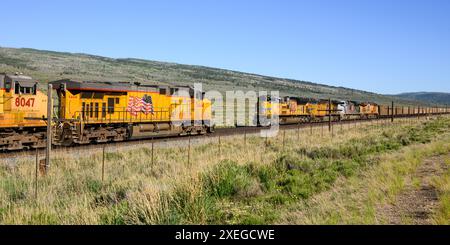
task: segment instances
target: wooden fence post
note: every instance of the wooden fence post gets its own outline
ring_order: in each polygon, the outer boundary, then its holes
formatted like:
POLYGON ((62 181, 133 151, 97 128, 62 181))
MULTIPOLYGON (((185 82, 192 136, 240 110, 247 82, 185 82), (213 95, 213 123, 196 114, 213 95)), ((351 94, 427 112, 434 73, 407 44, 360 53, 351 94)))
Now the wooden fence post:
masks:
POLYGON ((332 124, 331 126, 331 137, 335 136, 334 135, 334 128, 332 124))
POLYGON ((244 145, 246 148, 247 144, 247 142, 246 144, 247 140, 247 133, 245 129, 244 132, 244 145))
POLYGON ((52 143, 52 113, 53 109, 52 98, 52 92, 53 88, 52 84, 48 84, 47 100, 47 134, 46 159, 45 166, 48 171, 50 164, 51 151, 52 143))
POLYGON ((420 118, 420 106, 418 108, 417 115, 417 119, 419 122, 420 118))
POLYGON ((189 134, 188 143, 188 166, 190 166, 190 158, 191 144, 191 137, 189 134))
POLYGON ((394 122, 394 112, 395 108, 394 107, 394 101, 392 101, 392 109, 391 118, 391 122, 394 122))
POLYGON ((268 144, 268 134, 266 131, 265 144, 265 148, 267 152, 268 144))
POLYGON ((219 134, 218 138, 218 142, 219 152, 219 156, 220 158, 222 154, 220 153, 222 153, 221 148, 221 137, 219 134))
POLYGON ((102 174, 101 179, 103 183, 104 181, 104 176, 105 166, 106 150, 105 151, 106 146, 104 145, 103 144, 102 155, 102 174))
POLYGON ((35 175, 34 192, 35 200, 37 200, 38 196, 38 176, 39 160, 39 153, 38 148, 36 148, 35 165, 35 175))
POLYGON ((329 98, 328 105, 328 122, 329 132, 331 132, 332 128, 332 120, 331 111, 332 113, 331 106, 331 98, 329 98))
POLYGON ((151 150, 151 165, 154 166, 154 141, 152 137, 151 150))

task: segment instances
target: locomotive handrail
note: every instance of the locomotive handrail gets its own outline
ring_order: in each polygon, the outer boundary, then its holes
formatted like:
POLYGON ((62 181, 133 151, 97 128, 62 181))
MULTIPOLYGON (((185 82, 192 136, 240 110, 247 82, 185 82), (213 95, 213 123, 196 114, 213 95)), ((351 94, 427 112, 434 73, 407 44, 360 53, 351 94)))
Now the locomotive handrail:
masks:
POLYGON ((166 108, 154 108, 153 112, 148 112, 146 115, 143 111, 135 112, 128 110, 114 110, 114 113, 109 113, 104 117, 101 115, 102 111, 93 111, 93 115, 98 113, 98 117, 94 116, 90 116, 91 111, 75 111, 73 120, 88 123, 117 123, 119 122, 124 123, 131 122, 129 123, 137 122, 141 122, 166 121, 171 119, 170 114, 171 110, 166 108), (132 113, 136 113, 136 115, 132 115, 132 113))

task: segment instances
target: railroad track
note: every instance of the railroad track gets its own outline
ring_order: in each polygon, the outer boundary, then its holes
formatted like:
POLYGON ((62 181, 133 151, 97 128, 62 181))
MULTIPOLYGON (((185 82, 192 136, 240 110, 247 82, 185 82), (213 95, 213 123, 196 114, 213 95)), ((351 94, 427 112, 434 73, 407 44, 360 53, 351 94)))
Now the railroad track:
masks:
MULTIPOLYGON (((69 147, 53 146, 52 155, 71 154, 83 156, 87 153, 92 153, 101 152, 106 147, 109 151, 144 146, 152 144, 163 145, 166 147, 171 147, 171 145, 181 144, 191 139, 195 140, 210 139, 222 137, 246 134, 250 135, 254 134, 258 134, 263 130, 269 129, 269 127, 237 127, 233 128, 217 128, 214 133, 210 134, 189 136, 174 136, 161 138, 147 139, 133 140, 121 142, 117 142, 101 143, 85 145, 77 145, 69 147)), ((11 161, 15 161, 27 158, 35 158, 37 152, 41 157, 45 153, 45 149, 40 149, 36 150, 24 150, 0 153, 0 160, 5 159, 11 161)), ((310 122, 294 124, 279 125, 281 130, 324 127, 329 125, 329 121, 323 121, 319 122, 310 122)), ((352 124, 356 122, 373 121, 388 120, 392 117, 380 117, 382 118, 366 119, 358 119, 341 121, 337 122, 335 121, 331 123, 333 126, 340 125, 352 124)), ((402 118, 418 118, 417 114, 407 116, 396 117, 397 119, 402 118)), ((423 115, 420 117, 425 117, 429 115, 423 115)), ((439 116, 437 115, 431 115, 432 116, 439 116)))

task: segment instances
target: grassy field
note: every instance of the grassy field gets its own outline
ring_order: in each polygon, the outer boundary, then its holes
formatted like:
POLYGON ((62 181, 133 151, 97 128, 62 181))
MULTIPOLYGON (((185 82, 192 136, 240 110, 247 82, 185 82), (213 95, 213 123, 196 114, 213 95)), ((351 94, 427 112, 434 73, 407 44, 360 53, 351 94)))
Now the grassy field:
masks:
POLYGON ((450 225, 450 155, 447 155, 444 162, 447 167, 443 175, 441 176, 436 176, 433 183, 435 187, 439 193, 439 205, 438 210, 434 218, 434 223, 442 225, 450 225))
MULTIPOLYGON (((138 146, 131 150, 118 152, 109 148, 106 155, 105 178, 102 182, 102 153, 94 153, 79 158, 62 154, 54 157, 48 176, 39 176, 37 197, 35 197, 34 162, 24 160, 13 166, 2 164, 0 171, 0 223, 5 224, 287 224, 370 224, 387 223, 379 215, 378 208, 395 201, 395 197, 404 189, 406 181, 426 157, 450 153, 450 118, 441 118, 430 120, 404 119, 391 123, 387 121, 340 125, 334 127, 334 137, 320 127, 289 130, 282 132, 275 138, 265 139, 255 135, 248 135, 245 143, 243 136, 223 137, 220 142, 191 145, 190 162, 187 161, 187 145, 155 149, 155 162, 151 162, 152 151, 149 147, 138 146)), ((445 223, 449 216, 449 171, 433 180, 439 195, 439 208, 433 217, 434 223, 445 223)))
POLYGON ((310 82, 279 78, 200 66, 196 66, 136 59, 116 59, 84 54, 77 54, 29 49, 0 48, 0 72, 20 72, 32 76, 42 82, 41 88, 45 90, 45 82, 61 79, 70 79, 96 81, 117 81, 140 82, 144 84, 152 84, 171 85, 180 84, 193 86, 194 83, 203 83, 203 90, 232 91, 238 90, 247 91, 279 91, 281 96, 285 95, 329 99, 327 98, 378 102, 382 104, 390 104, 393 99, 399 105, 425 105, 425 103, 399 97, 387 96, 348 88, 328 86, 310 82))

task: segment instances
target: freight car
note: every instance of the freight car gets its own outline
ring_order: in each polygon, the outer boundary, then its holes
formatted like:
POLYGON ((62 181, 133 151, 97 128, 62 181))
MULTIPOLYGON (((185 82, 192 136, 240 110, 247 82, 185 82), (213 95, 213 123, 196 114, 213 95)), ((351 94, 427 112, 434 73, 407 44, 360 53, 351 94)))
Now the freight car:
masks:
POLYGON ((51 82, 57 92, 59 105, 59 118, 54 143, 59 145, 88 144, 92 142, 103 142, 176 135, 186 135, 205 134, 213 130, 211 123, 211 102, 203 97, 203 93, 199 92, 195 94, 192 88, 184 86, 175 87, 146 85, 127 83, 89 82, 66 80, 51 82))

